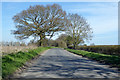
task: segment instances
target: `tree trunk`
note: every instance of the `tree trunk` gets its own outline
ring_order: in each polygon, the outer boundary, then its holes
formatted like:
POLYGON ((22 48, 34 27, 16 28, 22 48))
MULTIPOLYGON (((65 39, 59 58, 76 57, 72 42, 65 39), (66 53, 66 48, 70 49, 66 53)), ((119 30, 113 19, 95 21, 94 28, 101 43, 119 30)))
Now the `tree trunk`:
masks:
POLYGON ((75 50, 77 45, 76 44, 76 41, 73 45, 73 46, 75 50))
POLYGON ((39 34, 40 39, 39 42, 39 46, 43 46, 43 42, 45 38, 45 34, 41 33, 42 34, 39 34))
POLYGON ((42 46, 42 41, 40 39, 39 44, 39 46, 42 46))
POLYGON ((73 48, 75 49, 75 44, 73 44, 73 48))
POLYGON ((40 37, 39 44, 39 46, 43 46, 42 45, 43 41, 42 43, 43 39, 41 35, 40 37))

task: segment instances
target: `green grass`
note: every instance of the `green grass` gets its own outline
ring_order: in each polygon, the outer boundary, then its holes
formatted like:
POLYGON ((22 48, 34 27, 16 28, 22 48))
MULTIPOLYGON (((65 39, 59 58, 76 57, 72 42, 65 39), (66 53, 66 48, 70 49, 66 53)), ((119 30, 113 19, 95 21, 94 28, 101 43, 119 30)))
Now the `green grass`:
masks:
POLYGON ((100 53, 88 52, 89 51, 77 50, 65 48, 67 50, 73 53, 81 55, 89 58, 94 60, 99 61, 103 63, 111 65, 119 68, 120 70, 120 57, 118 56, 112 55, 108 55, 100 53))
POLYGON ((24 52, 20 51, 15 54, 9 54, 5 56, 2 57, 2 77, 4 78, 8 75, 12 74, 14 72, 19 68, 25 64, 25 62, 33 58, 42 52, 48 49, 50 49, 50 47, 39 47, 39 48, 32 50, 27 51, 29 52, 24 52))

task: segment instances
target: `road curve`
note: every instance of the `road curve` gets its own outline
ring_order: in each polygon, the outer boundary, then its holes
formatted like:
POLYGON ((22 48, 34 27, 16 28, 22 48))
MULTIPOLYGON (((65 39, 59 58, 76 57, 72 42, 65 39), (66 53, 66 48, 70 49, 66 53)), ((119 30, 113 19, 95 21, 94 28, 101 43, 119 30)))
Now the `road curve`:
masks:
POLYGON ((28 68, 24 71, 15 77, 20 78, 118 78, 118 74, 117 70, 114 70, 107 67, 109 66, 101 64, 96 62, 97 61, 90 60, 86 58, 80 56, 69 52, 65 50, 58 48, 55 48, 51 49, 46 52, 40 56, 32 66, 28 68))

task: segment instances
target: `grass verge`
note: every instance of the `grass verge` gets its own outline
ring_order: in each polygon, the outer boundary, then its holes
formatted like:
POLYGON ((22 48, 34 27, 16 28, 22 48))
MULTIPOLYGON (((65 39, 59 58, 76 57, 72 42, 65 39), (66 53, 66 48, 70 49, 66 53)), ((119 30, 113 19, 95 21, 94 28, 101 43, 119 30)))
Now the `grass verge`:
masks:
POLYGON ((88 52, 89 51, 77 50, 65 48, 66 50, 76 54, 78 54, 86 57, 100 62, 103 63, 110 65, 114 67, 118 67, 119 71, 120 69, 120 57, 118 56, 112 55, 108 55, 100 53, 88 52))
POLYGON ((15 54, 9 54, 7 55, 2 57, 2 77, 4 78, 9 75, 16 71, 16 70, 25 64, 25 62, 33 58, 38 55, 42 52, 48 49, 50 49, 50 47, 39 47, 39 48, 31 50, 27 51, 29 52, 24 52, 20 51, 15 54))

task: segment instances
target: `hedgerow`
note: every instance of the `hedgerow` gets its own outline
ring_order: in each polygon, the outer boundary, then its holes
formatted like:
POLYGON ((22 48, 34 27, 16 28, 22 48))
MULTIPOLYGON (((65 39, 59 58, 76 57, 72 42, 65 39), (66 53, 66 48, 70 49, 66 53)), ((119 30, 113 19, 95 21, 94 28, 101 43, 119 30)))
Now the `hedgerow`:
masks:
MULTIPOLYGON (((96 45, 94 46, 79 46, 78 45, 77 50, 83 50, 91 52, 101 53, 105 54, 112 55, 120 56, 120 45, 96 45)), ((73 48, 72 46, 71 48, 73 48)))

